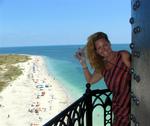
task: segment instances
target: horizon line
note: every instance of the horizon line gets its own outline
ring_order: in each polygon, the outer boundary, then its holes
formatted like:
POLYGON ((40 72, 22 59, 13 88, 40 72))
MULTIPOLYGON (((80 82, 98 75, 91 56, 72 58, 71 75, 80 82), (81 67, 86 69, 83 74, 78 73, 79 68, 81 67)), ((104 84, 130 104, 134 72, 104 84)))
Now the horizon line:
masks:
MULTIPOLYGON (((23 45, 15 46, 0 46, 0 48, 7 48, 20 47, 39 47, 42 46, 40 47, 51 46, 73 46, 82 45, 86 45, 84 44, 59 44, 61 45, 56 44, 53 44, 49 45, 25 45, 21 46, 23 45)), ((114 45, 118 44, 123 45, 124 44, 128 44, 129 45, 131 43, 111 43, 112 45, 116 44, 114 45)))

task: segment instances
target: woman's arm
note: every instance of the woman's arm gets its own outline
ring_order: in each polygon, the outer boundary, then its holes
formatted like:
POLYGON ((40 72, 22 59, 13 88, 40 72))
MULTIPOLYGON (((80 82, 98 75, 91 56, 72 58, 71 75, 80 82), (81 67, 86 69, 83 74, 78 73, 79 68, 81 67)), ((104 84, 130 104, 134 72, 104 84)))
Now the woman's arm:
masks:
POLYGON ((97 82, 103 78, 103 77, 100 71, 95 70, 93 73, 94 74, 91 74, 88 68, 89 67, 84 67, 86 68, 83 68, 84 75, 86 79, 87 83, 93 84, 97 82))
POLYGON ((98 82, 102 77, 102 75, 100 71, 96 70, 93 72, 93 74, 90 72, 87 66, 86 61, 85 55, 83 50, 81 49, 80 49, 76 52, 75 56, 79 61, 82 67, 84 74, 85 78, 87 82, 88 83, 92 84, 98 82))
POLYGON ((122 51, 121 53, 122 59, 126 66, 130 68, 131 66, 131 54, 127 51, 122 51))

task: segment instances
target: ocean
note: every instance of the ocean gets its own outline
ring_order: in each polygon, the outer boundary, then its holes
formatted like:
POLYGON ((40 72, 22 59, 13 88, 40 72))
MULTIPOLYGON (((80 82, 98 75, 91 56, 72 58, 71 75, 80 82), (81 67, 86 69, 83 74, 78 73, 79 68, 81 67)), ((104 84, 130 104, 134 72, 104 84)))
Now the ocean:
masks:
MULTIPOLYGON (((78 48, 82 48, 84 45, 62 45, 60 46, 45 46, 25 47, 14 47, 0 48, 0 54, 21 54, 38 55, 43 56, 48 70, 50 74, 54 76, 66 90, 70 95, 73 101, 77 100, 80 97, 84 94, 86 87, 86 82, 83 74, 82 69, 79 63, 75 57, 74 56, 74 55, 78 48)), ((112 49, 117 51, 118 50, 126 50, 130 51, 129 44, 112 44, 112 49)), ((101 81, 91 86, 93 87, 90 88, 95 89, 106 89, 107 87, 104 81, 102 79, 101 81)))

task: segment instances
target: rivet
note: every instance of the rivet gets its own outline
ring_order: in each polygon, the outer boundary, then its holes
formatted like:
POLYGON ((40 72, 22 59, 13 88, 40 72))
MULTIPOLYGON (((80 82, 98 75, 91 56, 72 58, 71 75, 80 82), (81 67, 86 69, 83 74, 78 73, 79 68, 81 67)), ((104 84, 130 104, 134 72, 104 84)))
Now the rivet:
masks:
POLYGON ((134 23, 134 18, 132 16, 129 21, 131 25, 132 24, 134 23))
POLYGON ((135 73, 134 72, 134 68, 131 68, 130 71, 131 74, 135 73))
POLYGON ((131 91, 130 93, 131 97, 134 97, 134 93, 131 91))
POLYGON ((135 126, 139 126, 139 122, 137 122, 135 115, 131 114, 130 117, 130 118, 133 122, 135 125, 135 126))
POLYGON ((131 43, 129 44, 131 45, 129 45, 131 49, 134 49, 135 45, 133 42, 131 43))
POLYGON ((134 3, 133 7, 133 11, 134 9, 136 11, 140 6, 140 1, 138 0, 134 3))
MULTIPOLYGON (((137 106, 138 104, 139 106, 140 102, 138 98, 137 98, 133 92, 132 90, 130 93, 131 99, 133 99, 133 100, 137 106)), ((133 115, 132 114, 132 116, 133 116, 133 115)))
POLYGON ((134 103, 137 99, 136 96, 134 96, 133 99, 134 103))
POLYGON ((136 105, 139 105, 140 103, 140 102, 137 98, 136 100, 136 105))
POLYGON ((138 26, 134 28, 133 31, 135 34, 139 33, 141 30, 140 26, 138 26))
POLYGON ((140 81, 141 80, 139 75, 134 74, 134 79, 137 80, 135 81, 139 83, 140 81))
POLYGON ((136 119, 134 115, 132 113, 133 118, 132 119, 133 122, 136 122, 136 119))
POLYGON ((139 126, 139 122, 135 122, 135 126, 139 126))
POLYGON ((136 97, 134 93, 133 94, 132 92, 131 97, 137 106, 138 104, 139 106, 140 102, 139 99, 136 97))
POLYGON ((133 114, 130 115, 130 120, 133 120, 133 114))
POLYGON ((138 51, 133 51, 132 53, 134 57, 135 57, 139 58, 140 56, 140 52, 138 51))

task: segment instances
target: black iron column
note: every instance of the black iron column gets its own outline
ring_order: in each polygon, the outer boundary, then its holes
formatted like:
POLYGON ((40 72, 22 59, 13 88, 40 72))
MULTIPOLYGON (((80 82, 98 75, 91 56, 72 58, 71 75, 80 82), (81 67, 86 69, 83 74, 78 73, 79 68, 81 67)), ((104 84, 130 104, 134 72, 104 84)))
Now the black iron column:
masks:
POLYGON ((86 98, 86 111, 87 109, 86 114, 86 126, 92 126, 92 107, 93 109, 92 104, 92 97, 91 92, 90 85, 88 82, 86 85, 87 90, 86 88, 86 93, 87 97, 86 98))

